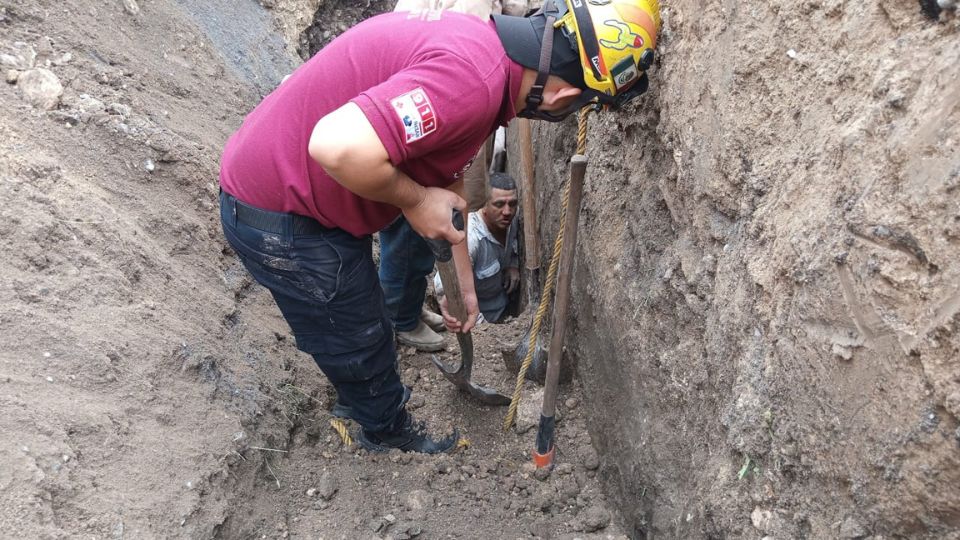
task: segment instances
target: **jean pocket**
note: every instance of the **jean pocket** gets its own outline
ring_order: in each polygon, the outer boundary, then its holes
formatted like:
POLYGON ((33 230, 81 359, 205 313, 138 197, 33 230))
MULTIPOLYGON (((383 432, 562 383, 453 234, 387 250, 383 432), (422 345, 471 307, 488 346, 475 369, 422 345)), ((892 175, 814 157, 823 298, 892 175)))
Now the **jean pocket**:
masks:
POLYGON ((272 291, 313 303, 326 304, 333 299, 339 286, 342 261, 337 250, 324 239, 319 238, 305 246, 290 247, 282 248, 280 243, 273 242, 276 235, 266 233, 251 239, 249 234, 241 235, 229 230, 224 230, 228 241, 240 257, 244 265, 258 282, 272 291))

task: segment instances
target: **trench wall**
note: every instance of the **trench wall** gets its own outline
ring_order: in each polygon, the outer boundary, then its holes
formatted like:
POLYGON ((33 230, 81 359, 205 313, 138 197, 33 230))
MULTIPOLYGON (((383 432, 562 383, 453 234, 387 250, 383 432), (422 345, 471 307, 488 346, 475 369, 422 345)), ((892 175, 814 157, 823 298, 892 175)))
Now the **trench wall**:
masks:
MULTIPOLYGON (((618 114, 606 112, 590 117, 589 161, 566 351, 587 391, 593 438, 603 457, 602 474, 636 537, 953 537, 960 527, 960 274, 960 84, 960 48, 957 19, 929 20, 914 2, 815 0, 780 6, 765 2, 679 0, 663 4, 665 26, 650 91, 618 114)), ((575 148, 576 120, 534 127, 542 247, 550 245, 558 223, 560 186, 568 174, 565 161, 575 148)), ((511 155, 519 156, 513 127, 511 155)), ((509 165, 519 176, 519 159, 509 165)))

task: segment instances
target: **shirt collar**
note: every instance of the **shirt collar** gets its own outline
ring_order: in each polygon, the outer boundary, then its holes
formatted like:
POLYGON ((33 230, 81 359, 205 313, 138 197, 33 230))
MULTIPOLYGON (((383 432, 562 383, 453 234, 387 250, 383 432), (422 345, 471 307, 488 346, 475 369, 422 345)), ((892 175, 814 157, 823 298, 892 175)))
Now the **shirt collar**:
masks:
POLYGON ((500 242, 494 237, 484 221, 480 211, 479 210, 470 214, 471 218, 470 223, 472 227, 476 229, 481 239, 487 239, 500 246, 500 242))

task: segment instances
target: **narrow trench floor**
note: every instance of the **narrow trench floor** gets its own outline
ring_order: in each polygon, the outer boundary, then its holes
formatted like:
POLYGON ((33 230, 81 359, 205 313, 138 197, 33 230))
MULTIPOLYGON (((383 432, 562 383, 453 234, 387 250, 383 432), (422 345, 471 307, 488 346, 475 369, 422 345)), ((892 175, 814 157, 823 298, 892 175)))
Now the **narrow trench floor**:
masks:
MULTIPOLYGON (((292 419, 291 440, 286 452, 250 449, 243 454, 263 457, 236 463, 235 475, 254 475, 247 492, 234 494, 235 507, 219 531, 221 537, 311 538, 626 538, 617 523, 614 507, 603 494, 597 476, 599 459, 591 444, 583 411, 584 397, 576 381, 561 386, 558 410, 556 467, 552 472, 534 469, 531 460, 543 389, 532 382, 525 383, 517 426, 506 432, 501 428, 507 409, 481 406, 455 389, 439 372, 428 355, 401 346, 401 372, 404 383, 414 388, 409 406, 415 416, 441 431, 455 425, 470 444, 450 455, 432 456, 399 453, 370 454, 354 445, 347 446, 330 426, 332 397, 326 388, 314 393, 297 385, 292 391, 300 396, 301 410, 284 414, 292 419)), ((521 338, 530 318, 524 316, 504 325, 485 325, 475 331, 476 355, 473 379, 511 396, 516 376, 506 369, 501 350, 521 338)), ((458 352, 455 338, 446 333, 447 351, 440 355, 454 364, 458 352)))

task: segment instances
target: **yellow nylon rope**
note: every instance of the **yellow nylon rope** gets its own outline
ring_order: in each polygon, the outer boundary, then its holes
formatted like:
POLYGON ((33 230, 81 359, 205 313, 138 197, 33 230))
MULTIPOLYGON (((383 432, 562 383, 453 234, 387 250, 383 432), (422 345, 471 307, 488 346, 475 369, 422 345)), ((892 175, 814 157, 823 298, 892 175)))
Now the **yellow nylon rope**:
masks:
MULTIPOLYGON (((544 288, 538 308, 534 316, 528 343, 527 352, 517 376, 515 388, 503 425, 503 430, 507 431, 513 425, 521 398, 521 392, 525 376, 532 362, 537 338, 539 334, 543 318, 549 305, 559 264, 560 254, 563 243, 563 226, 568 208, 570 186, 568 181, 562 195, 560 221, 560 227, 556 237, 544 288)), ((586 155, 587 116, 592 107, 580 109, 579 116, 577 147, 577 154, 586 155)), ((525 194, 525 196, 532 196, 532 194, 525 194)))
POLYGON ((345 446, 349 446, 353 444, 353 440, 349 433, 347 425, 341 420, 337 418, 332 418, 329 422, 332 428, 337 432, 345 446))

